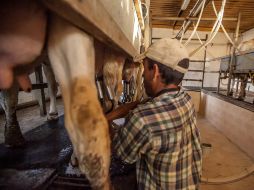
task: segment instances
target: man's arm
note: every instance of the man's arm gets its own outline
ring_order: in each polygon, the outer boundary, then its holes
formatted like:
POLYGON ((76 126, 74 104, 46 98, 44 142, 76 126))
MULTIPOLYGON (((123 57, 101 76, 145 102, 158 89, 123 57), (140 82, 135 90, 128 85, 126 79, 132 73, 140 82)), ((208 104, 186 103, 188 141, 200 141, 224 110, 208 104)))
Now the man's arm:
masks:
POLYGON ((140 158, 141 154, 145 154, 148 149, 150 148, 149 139, 149 132, 145 126, 144 128, 144 124, 143 121, 139 116, 134 113, 130 113, 129 117, 126 123, 122 128, 121 126, 114 137, 112 144, 112 148, 115 152, 118 157, 125 162, 131 164, 135 162, 140 158))
POLYGON ((108 122, 111 122, 116 119, 121 118, 125 116, 129 113, 129 111, 135 108, 139 103, 139 101, 134 101, 136 102, 127 103, 123 105, 120 106, 106 115, 106 120, 107 118, 108 122))

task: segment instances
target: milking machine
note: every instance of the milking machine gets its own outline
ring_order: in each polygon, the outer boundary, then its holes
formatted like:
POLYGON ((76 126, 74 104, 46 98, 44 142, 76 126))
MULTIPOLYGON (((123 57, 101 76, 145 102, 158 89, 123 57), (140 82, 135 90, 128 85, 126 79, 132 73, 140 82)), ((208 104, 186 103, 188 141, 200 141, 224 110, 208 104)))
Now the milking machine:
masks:
POLYGON ((124 88, 123 86, 123 92, 122 99, 121 103, 125 104, 126 103, 131 102, 130 86, 130 81, 125 81, 124 79, 123 84, 124 88))
POLYGON ((111 107, 106 113, 106 114, 110 112, 114 109, 115 104, 113 94, 112 96, 112 92, 110 86, 106 85, 105 84, 106 90, 106 92, 107 96, 111 103, 111 107))
POLYGON ((104 84, 103 80, 103 76, 100 76, 96 75, 95 79, 97 91, 98 93, 98 97, 102 107, 105 103, 105 99, 106 97, 104 95, 103 90, 107 91, 106 92, 106 95, 110 102, 111 102, 111 106, 109 110, 105 112, 107 113, 106 114, 112 111, 115 105, 114 98, 110 87, 109 86, 104 84))
POLYGON ((103 105, 104 95, 103 96, 102 86, 102 82, 103 78, 101 75, 100 78, 97 74, 95 78, 95 79, 98 95, 99 100, 101 104, 102 105, 103 105))
MULTIPOLYGON (((254 52, 250 51, 244 54, 236 54, 232 62, 233 68, 231 72, 229 66, 231 61, 230 57, 225 57, 221 59, 220 70, 218 86, 218 91, 220 94, 220 84, 223 84, 221 79, 227 79, 232 80, 232 81, 231 85, 227 85, 227 95, 235 98, 239 100, 244 101, 246 98, 246 88, 248 83, 253 85, 254 87, 254 71, 253 60, 254 52)), ((251 102, 254 103, 254 100, 251 102)))

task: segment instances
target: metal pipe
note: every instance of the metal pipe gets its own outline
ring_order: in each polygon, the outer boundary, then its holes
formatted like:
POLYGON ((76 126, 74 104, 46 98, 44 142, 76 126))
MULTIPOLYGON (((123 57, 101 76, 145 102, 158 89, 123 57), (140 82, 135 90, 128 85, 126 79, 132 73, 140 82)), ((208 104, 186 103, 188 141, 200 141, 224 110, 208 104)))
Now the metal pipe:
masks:
MULTIPOLYGON (((235 50, 236 50, 234 46, 232 46, 231 56, 230 60, 229 71, 229 75, 227 89, 227 96, 231 95, 230 94, 231 81, 233 72, 233 66, 235 65, 233 65, 236 58, 235 57, 235 50)), ((240 22, 241 17, 241 13, 239 12, 238 16, 238 20, 236 28, 235 37, 235 43, 237 42, 239 34, 240 22)))
POLYGON ((218 80, 217 91, 218 95, 220 92, 220 86, 221 74, 221 70, 219 70, 219 75, 218 80))
MULTIPOLYGON (((163 38, 153 37, 152 40, 158 40, 163 38)), ((199 41, 199 39, 198 39, 194 38, 196 39, 192 39, 192 41, 199 41)), ((188 40, 188 38, 184 38, 181 40, 188 40)), ((200 39, 202 41, 206 41, 206 39, 200 39)), ((217 43, 216 42, 216 44, 217 44, 217 43)))
MULTIPOLYGON (((182 15, 183 11, 181 8, 178 13, 176 18, 179 18, 182 15)), ((174 23, 173 23, 173 30, 174 30, 174 28, 178 20, 177 19, 174 19, 174 23)), ((163 19, 156 19, 157 17, 156 16, 154 20, 163 20, 163 19)), ((161 17, 161 18, 165 18, 165 17, 161 17)), ((159 18, 160 18, 160 17, 159 18)))
POLYGON ((239 77, 237 77, 236 92, 236 96, 237 95, 239 87, 239 77))
MULTIPOLYGON (((204 78, 205 70, 206 62, 207 50, 207 46, 205 46, 204 57, 203 71, 202 74, 202 83, 201 87, 203 90, 204 84, 204 78)), ((208 39, 208 35, 206 33, 206 41, 208 39)))

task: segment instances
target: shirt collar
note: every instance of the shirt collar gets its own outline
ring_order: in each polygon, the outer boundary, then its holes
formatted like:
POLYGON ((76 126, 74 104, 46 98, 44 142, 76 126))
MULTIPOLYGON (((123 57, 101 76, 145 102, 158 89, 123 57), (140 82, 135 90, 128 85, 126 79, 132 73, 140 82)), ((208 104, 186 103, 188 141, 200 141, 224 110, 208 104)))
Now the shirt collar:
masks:
POLYGON ((179 87, 175 88, 167 88, 163 89, 156 94, 153 98, 155 98, 161 95, 166 93, 171 92, 177 91, 177 95, 178 94, 181 88, 179 87))

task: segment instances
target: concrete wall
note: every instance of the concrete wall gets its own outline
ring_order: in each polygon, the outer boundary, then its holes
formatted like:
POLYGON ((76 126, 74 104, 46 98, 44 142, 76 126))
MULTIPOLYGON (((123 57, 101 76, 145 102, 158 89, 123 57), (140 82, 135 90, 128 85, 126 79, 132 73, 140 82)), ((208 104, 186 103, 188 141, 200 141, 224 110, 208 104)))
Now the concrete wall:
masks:
POLYGON ((200 103, 201 96, 201 92, 193 91, 186 91, 191 97, 193 103, 195 108, 196 113, 199 113, 200 103))
POLYGON ((201 95, 200 114, 202 115, 210 122, 220 131, 235 144, 239 147, 250 156, 254 159, 254 147, 253 149, 254 141, 254 113, 246 109, 240 107, 219 99, 210 95, 208 95, 202 92, 201 95))

